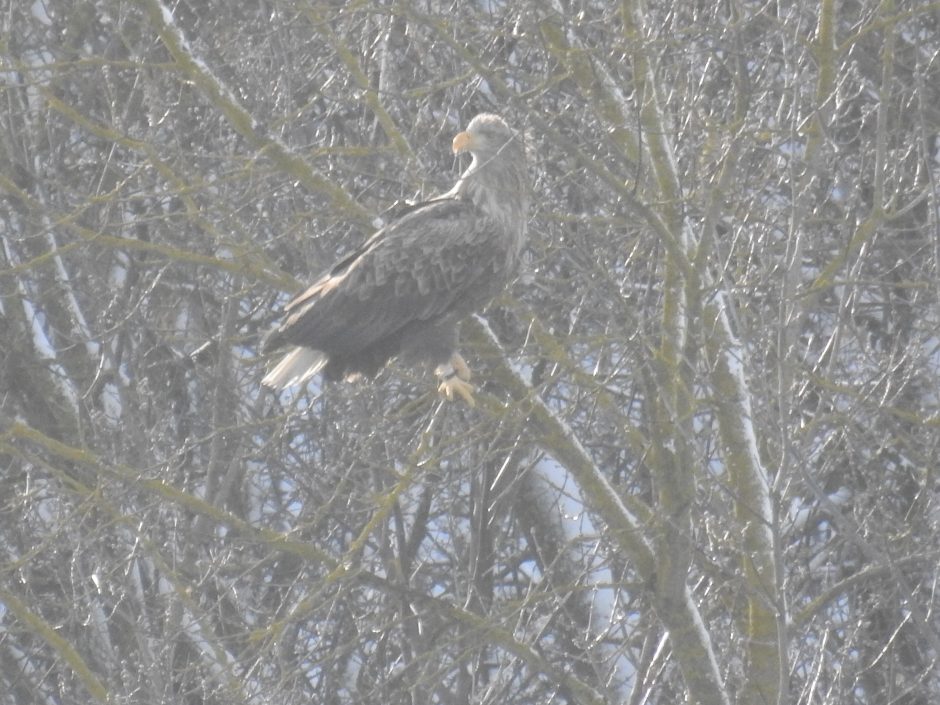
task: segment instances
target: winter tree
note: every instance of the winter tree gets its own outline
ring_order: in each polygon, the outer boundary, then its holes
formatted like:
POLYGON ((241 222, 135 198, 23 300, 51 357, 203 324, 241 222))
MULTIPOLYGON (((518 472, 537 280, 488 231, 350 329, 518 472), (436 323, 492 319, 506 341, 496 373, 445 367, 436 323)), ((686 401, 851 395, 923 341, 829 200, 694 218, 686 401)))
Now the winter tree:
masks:
POLYGON ((32 1, 11 3, 0 18, 0 460, 0 703, 516 703, 879 704, 928 705, 939 697, 940 413, 940 5, 912 0, 787 2, 435 2, 32 1), (396 203, 446 192, 463 166, 449 154, 452 136, 481 111, 500 113, 527 133, 533 205, 524 265, 508 291, 462 330, 462 350, 476 373, 477 407, 440 400, 430 371, 394 363, 371 382, 307 386, 277 396, 261 388, 260 342, 287 298, 385 222, 396 203))

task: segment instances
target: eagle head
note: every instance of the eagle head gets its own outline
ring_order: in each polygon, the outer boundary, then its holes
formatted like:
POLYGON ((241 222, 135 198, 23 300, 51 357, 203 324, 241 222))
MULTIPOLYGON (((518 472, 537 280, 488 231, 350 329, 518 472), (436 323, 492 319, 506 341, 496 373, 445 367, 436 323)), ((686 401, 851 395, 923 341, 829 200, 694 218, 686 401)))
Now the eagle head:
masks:
POLYGON ((473 118, 465 131, 461 132, 454 137, 452 147, 454 154, 469 152, 479 160, 485 160, 497 154, 508 144, 513 140, 513 133, 505 121, 498 115, 484 113, 473 118))

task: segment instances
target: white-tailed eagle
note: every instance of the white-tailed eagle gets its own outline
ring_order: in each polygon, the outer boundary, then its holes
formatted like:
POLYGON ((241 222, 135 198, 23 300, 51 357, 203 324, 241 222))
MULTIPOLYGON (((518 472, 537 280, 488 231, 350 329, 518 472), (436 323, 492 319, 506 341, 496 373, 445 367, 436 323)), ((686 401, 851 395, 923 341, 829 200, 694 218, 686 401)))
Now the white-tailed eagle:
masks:
POLYGON ((280 389, 302 383, 320 371, 326 379, 373 377, 396 355, 408 362, 431 362, 440 381, 439 390, 450 400, 455 393, 473 404, 469 369, 457 350, 457 325, 464 317, 478 310, 503 289, 516 270, 525 235, 529 200, 523 140, 499 115, 480 114, 453 141, 453 153, 470 152, 473 161, 448 193, 412 207, 374 234, 361 248, 337 262, 311 286, 286 304, 284 319, 264 342, 264 351, 292 348, 261 380, 265 386, 280 389))

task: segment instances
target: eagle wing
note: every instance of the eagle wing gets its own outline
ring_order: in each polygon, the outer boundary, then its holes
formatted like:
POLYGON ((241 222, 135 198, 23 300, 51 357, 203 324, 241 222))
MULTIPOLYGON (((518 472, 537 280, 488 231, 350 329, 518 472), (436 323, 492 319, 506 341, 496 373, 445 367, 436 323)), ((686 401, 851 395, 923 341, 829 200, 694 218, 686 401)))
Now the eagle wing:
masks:
POLYGON ((284 321, 274 333, 267 348, 291 344, 339 355, 364 348, 385 337, 394 334, 413 321, 427 321, 452 314, 456 319, 483 305, 504 283, 508 265, 507 244, 500 236, 501 229, 471 201, 460 199, 440 199, 417 207, 373 235, 362 247, 339 262, 315 283, 288 303, 284 321))

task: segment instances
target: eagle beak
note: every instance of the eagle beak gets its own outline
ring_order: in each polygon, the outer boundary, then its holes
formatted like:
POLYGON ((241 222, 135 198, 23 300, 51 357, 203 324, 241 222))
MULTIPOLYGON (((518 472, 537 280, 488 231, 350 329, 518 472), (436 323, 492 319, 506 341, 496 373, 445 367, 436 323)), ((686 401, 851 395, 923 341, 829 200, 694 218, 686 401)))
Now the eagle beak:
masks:
POLYGON ((468 150, 472 143, 472 137, 470 133, 464 130, 455 136, 452 143, 452 149, 454 154, 458 154, 468 150))

